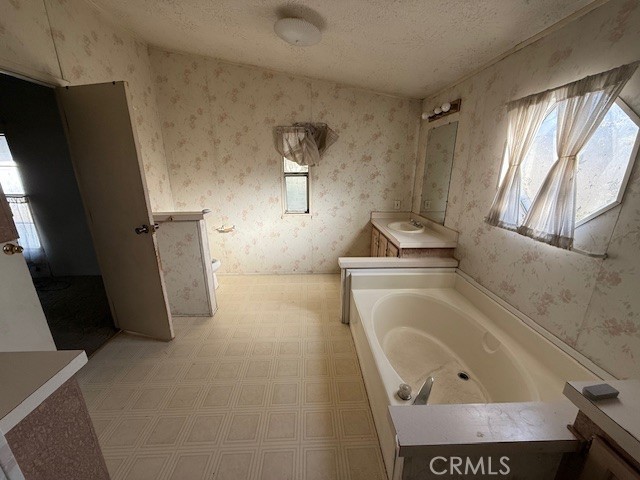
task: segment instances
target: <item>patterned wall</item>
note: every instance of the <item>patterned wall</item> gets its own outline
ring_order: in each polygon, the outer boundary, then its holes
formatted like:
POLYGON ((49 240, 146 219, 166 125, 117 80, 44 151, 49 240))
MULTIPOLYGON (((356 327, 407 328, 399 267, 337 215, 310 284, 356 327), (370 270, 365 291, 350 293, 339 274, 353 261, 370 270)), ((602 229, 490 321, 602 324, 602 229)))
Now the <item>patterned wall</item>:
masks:
POLYGON ((368 222, 371 210, 392 209, 394 199, 400 200, 407 211, 410 205, 415 165, 415 136, 418 126, 420 102, 376 94, 336 84, 225 63, 211 59, 150 49, 165 147, 176 208, 180 210, 212 209, 207 218, 212 257, 222 259, 222 272, 336 272, 338 256, 367 256, 369 248, 368 222), (273 145, 273 126, 308 120, 327 122, 341 137, 326 153, 320 166, 311 168, 311 215, 282 215, 281 161, 273 145), (213 229, 223 224, 236 224, 236 233, 220 234, 213 229))
MULTIPOLYGON (((640 268, 640 161, 636 163, 622 207, 613 210, 597 222, 590 222, 580 231, 581 244, 594 236, 594 249, 607 242, 613 231, 608 251, 610 258, 603 261, 548 246, 510 232, 488 226, 483 221, 495 194, 506 135, 505 102, 640 59, 640 2, 636 0, 613 0, 589 14, 514 54, 438 96, 424 101, 423 108, 426 112, 445 101, 462 97, 463 103, 460 120, 446 225, 459 231, 461 269, 567 343, 616 376, 624 378, 640 376, 640 299, 638 292, 640 268)), ((640 74, 636 73, 623 92, 622 97, 636 112, 640 113, 640 74)), ((425 140, 424 127, 421 133, 419 155, 423 156, 425 140)))
POLYGON ((153 210, 169 210, 173 208, 173 204, 166 165, 146 44, 139 41, 126 31, 112 24, 111 19, 84 0, 8 0, 2 0, 0 6, 0 57, 7 64, 29 69, 67 80, 73 85, 121 80, 128 82, 144 167, 153 210))

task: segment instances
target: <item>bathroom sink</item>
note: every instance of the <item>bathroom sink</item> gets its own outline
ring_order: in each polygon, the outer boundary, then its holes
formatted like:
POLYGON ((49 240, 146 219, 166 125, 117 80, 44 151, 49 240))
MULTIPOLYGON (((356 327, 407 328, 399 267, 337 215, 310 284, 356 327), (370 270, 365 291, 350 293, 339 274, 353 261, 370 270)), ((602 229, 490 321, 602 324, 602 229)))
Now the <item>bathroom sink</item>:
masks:
POLYGON ((409 234, 418 233, 422 233, 425 229, 423 225, 419 227, 407 221, 401 221, 397 222, 388 223, 387 227, 392 230, 403 233, 411 233, 409 234))

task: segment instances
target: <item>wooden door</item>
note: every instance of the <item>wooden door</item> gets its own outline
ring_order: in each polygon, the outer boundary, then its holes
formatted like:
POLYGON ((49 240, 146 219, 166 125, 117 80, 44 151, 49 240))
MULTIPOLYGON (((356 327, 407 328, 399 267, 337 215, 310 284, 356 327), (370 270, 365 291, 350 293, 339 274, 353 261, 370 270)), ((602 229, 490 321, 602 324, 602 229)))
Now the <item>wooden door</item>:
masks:
POLYGON ((387 239, 383 234, 379 234, 379 245, 377 255, 379 257, 385 257, 387 253, 388 240, 387 239))
POLYGON ((388 242, 387 252, 386 256, 389 257, 398 257, 399 255, 398 256, 399 251, 397 247, 390 242, 388 242))
POLYGON ((378 248, 380 233, 375 227, 372 227, 371 244, 371 252, 370 256, 375 258, 378 254, 378 248))
POLYGON ((115 321, 119 328, 164 340, 173 339, 173 330, 157 250, 157 246, 135 128, 124 82, 58 88, 57 92, 76 176, 87 214, 96 252, 115 321))

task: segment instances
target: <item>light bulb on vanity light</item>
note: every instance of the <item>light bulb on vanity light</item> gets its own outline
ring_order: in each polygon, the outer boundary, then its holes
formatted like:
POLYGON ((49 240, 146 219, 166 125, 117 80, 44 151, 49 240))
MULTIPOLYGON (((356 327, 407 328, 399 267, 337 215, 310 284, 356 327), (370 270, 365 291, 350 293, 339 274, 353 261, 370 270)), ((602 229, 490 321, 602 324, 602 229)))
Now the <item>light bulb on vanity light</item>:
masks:
POLYGON ((436 107, 434 110, 434 114, 439 115, 443 111, 440 107, 436 107))
POLYGON ((447 102, 441 106, 442 113, 443 112, 448 112, 451 108, 451 103, 447 102))

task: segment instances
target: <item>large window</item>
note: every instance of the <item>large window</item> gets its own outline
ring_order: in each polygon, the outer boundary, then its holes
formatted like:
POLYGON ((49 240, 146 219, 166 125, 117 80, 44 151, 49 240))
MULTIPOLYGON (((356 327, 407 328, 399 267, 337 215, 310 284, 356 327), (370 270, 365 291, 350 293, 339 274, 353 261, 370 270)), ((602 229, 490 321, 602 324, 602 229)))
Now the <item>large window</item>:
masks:
MULTIPOLYGON (((576 199, 576 226, 583 224, 621 203, 623 193, 638 151, 640 123, 638 118, 621 100, 617 100, 608 111, 600 125, 578 156, 576 199)), ((521 208, 521 222, 528 211, 546 176, 556 159, 557 110, 554 108, 545 118, 530 148, 521 165, 521 187, 520 196, 521 208)))
POLYGON ((283 157, 283 167, 284 177, 283 181, 284 199, 284 209, 286 214, 307 214, 310 212, 309 205, 309 166, 303 165, 299 165, 283 157))

